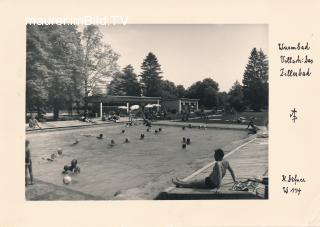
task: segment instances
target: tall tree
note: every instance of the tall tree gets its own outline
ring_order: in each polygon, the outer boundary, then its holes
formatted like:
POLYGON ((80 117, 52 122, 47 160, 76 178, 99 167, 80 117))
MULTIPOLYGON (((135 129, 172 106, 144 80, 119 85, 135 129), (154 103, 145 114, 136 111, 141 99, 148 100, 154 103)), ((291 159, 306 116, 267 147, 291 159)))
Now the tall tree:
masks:
POLYGON ((38 117, 41 113, 41 110, 45 109, 47 105, 48 99, 48 93, 47 89, 48 85, 48 69, 46 64, 46 60, 49 54, 48 51, 47 38, 46 34, 42 32, 41 26, 27 25, 27 32, 26 39, 27 37, 26 48, 26 111, 29 112, 36 110, 38 113, 38 117))
POLYGON ((217 82, 210 78, 207 78, 202 81, 198 81, 189 87, 187 91, 187 97, 200 99, 199 101, 199 105, 208 108, 210 108, 218 106, 219 102, 218 96, 219 86, 217 82))
POLYGON ((41 107, 44 108, 52 107, 54 112, 54 119, 58 118, 60 109, 70 106, 79 96, 81 89, 81 82, 80 75, 82 49, 80 43, 80 35, 75 25, 65 25, 61 26, 55 25, 46 26, 28 25, 27 30, 27 103, 28 109, 33 109, 36 105, 38 112, 41 107))
POLYGON ((224 92, 218 92, 218 103, 219 107, 222 107, 223 108, 227 106, 228 102, 228 95, 227 93, 223 91, 224 92))
POLYGON ((108 94, 113 95, 119 95, 136 96, 140 96, 141 94, 141 89, 140 84, 138 81, 137 76, 134 72, 134 68, 130 65, 129 65, 124 68, 123 69, 121 73, 116 73, 110 83, 107 87, 108 91, 108 94))
POLYGON ((103 35, 99 29, 99 27, 94 25, 89 25, 84 28, 82 38, 82 44, 84 53, 83 58, 83 62, 82 73, 84 77, 84 93, 85 111, 85 115, 87 115, 88 103, 88 97, 96 86, 100 86, 102 84, 106 84, 106 79, 118 72, 118 67, 117 62, 119 55, 113 51, 110 45, 103 43, 103 35))
POLYGON ((82 65, 82 49, 80 39, 80 34, 77 30, 77 27, 72 25, 52 25, 50 26, 45 26, 48 34, 48 40, 50 44, 50 57, 47 59, 50 77, 49 78, 49 84, 48 88, 49 96, 49 103, 53 108, 54 118, 56 121, 59 117, 59 112, 61 109, 70 108, 74 102, 78 99, 81 92, 81 74, 80 69, 82 65))
POLYGON ((244 99, 247 105, 251 107, 253 110, 258 111, 262 108, 267 108, 268 104, 268 62, 267 57, 262 50, 258 51, 254 47, 250 55, 248 64, 247 65, 243 77, 243 87, 244 99))
POLYGON ((124 75, 120 72, 117 73, 116 73, 112 76, 112 80, 110 82, 107 86, 107 94, 111 95, 122 96, 126 95, 126 90, 125 92, 123 84, 125 83, 123 76, 124 75))
POLYGON ((177 90, 179 99, 180 98, 185 97, 186 94, 186 90, 183 85, 177 85, 177 90))
POLYGON ((142 71, 141 75, 141 81, 143 85, 143 92, 145 96, 161 96, 161 78, 162 78, 160 74, 162 73, 161 69, 161 65, 158 63, 158 59, 157 58, 154 54, 150 52, 146 57, 143 62, 141 67, 142 71))
POLYGON ((122 74, 124 82, 123 86, 127 96, 140 96, 141 94, 141 87, 139 82, 138 81, 137 76, 134 72, 134 69, 130 64, 123 69, 122 74))
POLYGON ((161 97, 165 99, 174 99, 178 97, 178 91, 174 83, 168 80, 163 80, 165 81, 161 81, 161 97))
POLYGON ((243 93, 241 84, 237 81, 233 84, 233 85, 229 92, 228 93, 228 101, 230 105, 230 107, 234 108, 236 111, 241 112, 245 109, 245 107, 243 99, 243 93))

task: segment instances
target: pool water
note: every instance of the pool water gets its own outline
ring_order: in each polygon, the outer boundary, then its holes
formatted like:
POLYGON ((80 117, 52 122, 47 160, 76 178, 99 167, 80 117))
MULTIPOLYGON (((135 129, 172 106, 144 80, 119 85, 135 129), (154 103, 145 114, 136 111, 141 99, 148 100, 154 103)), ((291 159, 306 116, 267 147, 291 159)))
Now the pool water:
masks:
POLYGON ((179 127, 161 126, 153 126, 149 133, 143 125, 127 127, 123 124, 115 124, 86 128, 28 134, 33 164, 34 177, 39 180, 85 193, 105 199, 114 199, 115 193, 130 191, 134 189, 145 199, 152 199, 162 190, 170 185, 172 177, 186 177, 209 162, 213 160, 213 151, 218 148, 222 148, 231 143, 246 138, 248 132, 239 130, 198 129, 194 128, 183 130, 179 127), (72 182, 69 186, 62 183, 63 174, 61 174, 64 165, 70 165, 71 159, 77 159, 82 173, 72 176, 72 182), (62 148, 63 154, 55 160, 51 162, 44 159, 57 152, 58 148, 62 148), (187 145, 187 149, 182 149, 182 137, 191 138, 191 145, 187 145), (111 139, 115 140, 115 146, 109 146, 111 139), (145 135, 144 140, 139 139, 141 132, 145 135), (153 132, 161 127, 162 131, 157 134, 153 132), (96 138, 99 134, 103 134, 103 139, 96 138), (76 140, 80 142, 75 145, 71 144, 76 140), (125 143, 125 138, 129 139, 130 143, 125 143), (121 133, 124 128, 125 132, 121 133))

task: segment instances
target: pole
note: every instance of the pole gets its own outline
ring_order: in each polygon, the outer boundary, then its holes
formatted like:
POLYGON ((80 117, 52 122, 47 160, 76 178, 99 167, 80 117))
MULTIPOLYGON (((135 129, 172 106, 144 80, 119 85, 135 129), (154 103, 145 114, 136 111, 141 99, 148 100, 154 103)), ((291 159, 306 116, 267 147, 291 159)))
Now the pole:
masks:
POLYGON ((103 112, 103 104, 101 100, 100 102, 100 117, 102 120, 103 112))

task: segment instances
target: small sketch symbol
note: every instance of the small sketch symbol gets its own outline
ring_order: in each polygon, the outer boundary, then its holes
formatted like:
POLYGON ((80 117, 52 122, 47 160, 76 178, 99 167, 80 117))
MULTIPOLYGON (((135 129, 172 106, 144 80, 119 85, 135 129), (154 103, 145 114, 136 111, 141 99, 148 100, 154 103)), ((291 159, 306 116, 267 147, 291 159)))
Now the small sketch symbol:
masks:
POLYGON ((297 111, 295 108, 292 110, 291 109, 290 119, 291 117, 294 124, 297 119, 298 119, 296 115, 297 111))

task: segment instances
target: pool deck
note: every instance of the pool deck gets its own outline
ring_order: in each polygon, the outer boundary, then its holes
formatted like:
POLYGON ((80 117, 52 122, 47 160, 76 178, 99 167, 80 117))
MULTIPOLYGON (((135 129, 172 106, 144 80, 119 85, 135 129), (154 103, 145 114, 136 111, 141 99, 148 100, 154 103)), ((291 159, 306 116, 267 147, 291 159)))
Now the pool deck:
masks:
MULTIPOLYGON (((268 138, 264 138, 260 135, 239 146, 230 152, 224 158, 228 160, 235 173, 237 180, 243 181, 245 179, 263 176, 267 176, 268 172, 268 138)), ((233 183, 230 173, 227 173, 223 180, 221 188, 219 190, 213 189, 202 189, 180 188, 173 186, 160 193, 157 199, 164 200, 187 200, 210 199, 258 199, 264 196, 265 188, 262 187, 255 191, 237 191, 231 190, 233 183)), ((215 162, 212 162, 190 175, 184 178, 185 181, 192 180, 198 180, 203 179, 209 175, 215 162)))
MULTIPOLYGON (((117 124, 112 121, 103 121, 99 118, 94 118, 92 122, 84 122, 77 120, 61 121, 43 122, 39 122, 41 129, 37 128, 34 129, 29 127, 28 124, 25 124, 25 128, 27 133, 32 132, 40 132, 54 130, 60 130, 76 128, 92 127, 97 126, 111 124, 117 124)), ((202 123, 193 123, 173 121, 165 120, 160 121, 155 121, 151 124, 155 125, 172 126, 180 127, 184 126, 188 127, 190 123, 192 127, 205 126, 207 127, 205 128, 220 129, 244 130, 245 130, 247 125, 235 124, 210 123, 206 124, 202 123)), ((128 117, 123 117, 116 123, 122 123, 129 122, 128 117)), ((138 121, 142 121, 142 119, 137 119, 138 121)), ((264 127, 258 127, 264 130, 264 127)))
MULTIPOLYGON (((205 126, 206 128, 217 129, 224 129, 241 130, 245 130, 247 126, 247 125, 236 124, 232 124, 214 123, 206 123, 208 124, 202 123, 197 123, 181 122, 175 121, 164 120, 160 121, 156 121, 152 123, 152 125, 156 125, 173 126, 180 127, 184 126, 187 128, 189 125, 190 123, 191 127, 196 128, 200 126, 205 126)), ((265 127, 258 127, 264 130, 265 130, 265 127)))
MULTIPOLYGON (((26 123, 25 126, 26 132, 41 132, 53 130, 60 130, 76 128, 92 127, 102 125, 112 124, 116 124, 115 122, 111 121, 103 121, 99 118, 95 118, 91 120, 94 122, 83 122, 79 120, 58 121, 44 122, 39 122, 41 129, 37 128, 30 128, 26 123)), ((129 121, 128 117, 123 117, 116 123, 124 123, 129 121)))

